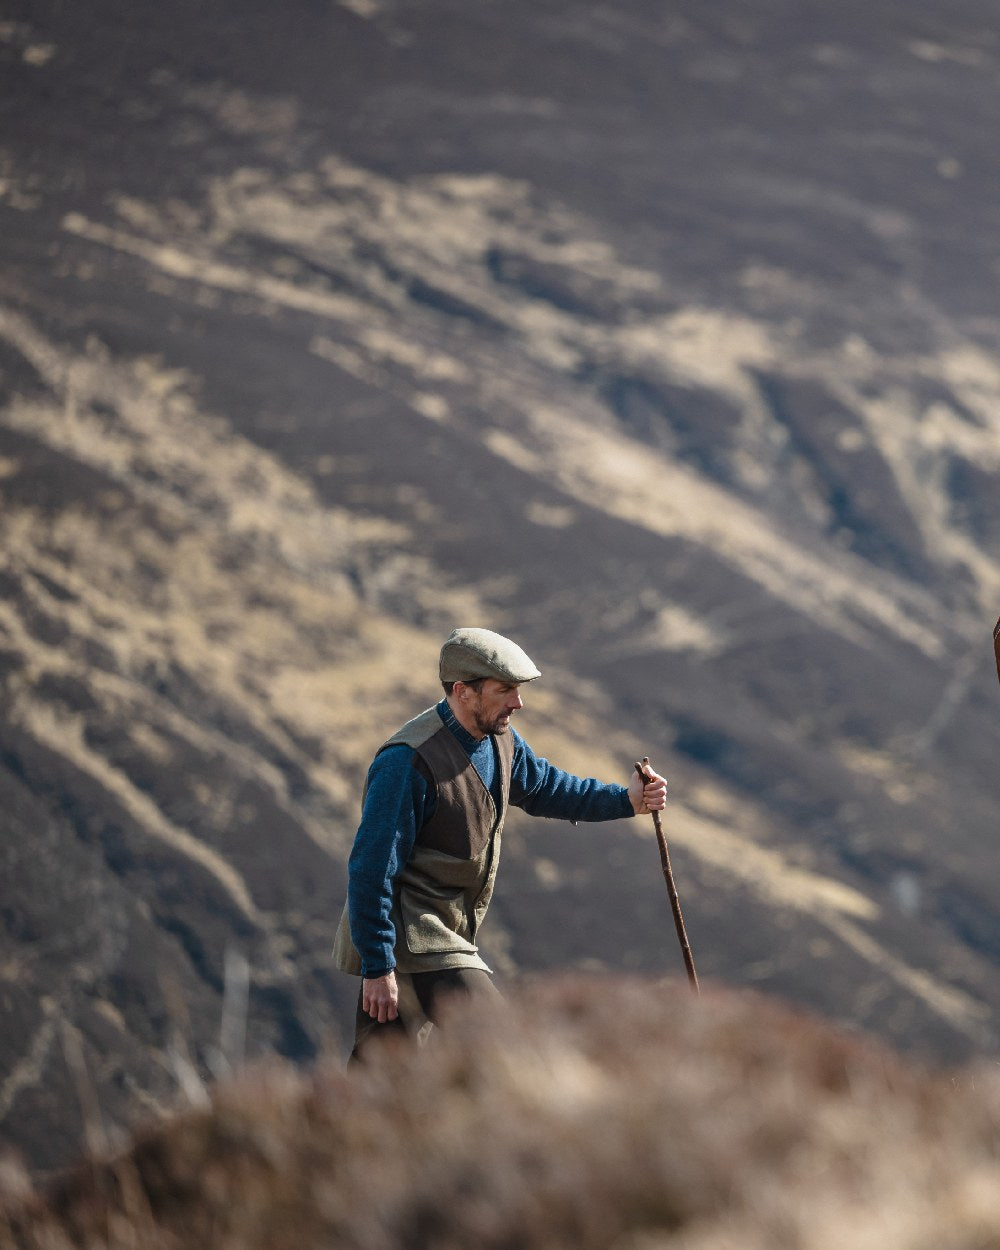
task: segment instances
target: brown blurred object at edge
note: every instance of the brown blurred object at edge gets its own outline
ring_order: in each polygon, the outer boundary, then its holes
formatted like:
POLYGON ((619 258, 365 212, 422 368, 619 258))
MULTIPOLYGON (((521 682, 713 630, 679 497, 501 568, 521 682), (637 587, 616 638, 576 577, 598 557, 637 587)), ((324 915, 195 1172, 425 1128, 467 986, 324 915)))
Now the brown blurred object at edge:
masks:
POLYGON ((993 632, 994 647, 997 665, 998 680, 1000 680, 1000 619, 998 619, 993 632))

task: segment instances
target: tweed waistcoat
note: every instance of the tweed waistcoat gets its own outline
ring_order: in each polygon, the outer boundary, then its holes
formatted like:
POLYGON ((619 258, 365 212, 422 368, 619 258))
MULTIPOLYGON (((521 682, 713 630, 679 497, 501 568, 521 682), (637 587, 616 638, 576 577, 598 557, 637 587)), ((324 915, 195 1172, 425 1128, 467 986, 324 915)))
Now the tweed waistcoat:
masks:
MULTIPOLYGON (((513 735, 497 735, 501 801, 499 809, 459 742, 433 706, 413 719, 383 744, 380 751, 399 743, 414 749, 414 764, 429 781, 437 798, 432 817, 418 830, 413 850, 395 882, 391 914, 396 936, 394 955, 398 971, 408 973, 456 967, 486 968, 476 945, 476 936, 492 896, 499 859, 502 830, 508 804, 513 754, 513 735)), ((339 969, 359 975, 362 964, 350 938, 348 911, 345 906, 334 947, 334 962, 339 969)))

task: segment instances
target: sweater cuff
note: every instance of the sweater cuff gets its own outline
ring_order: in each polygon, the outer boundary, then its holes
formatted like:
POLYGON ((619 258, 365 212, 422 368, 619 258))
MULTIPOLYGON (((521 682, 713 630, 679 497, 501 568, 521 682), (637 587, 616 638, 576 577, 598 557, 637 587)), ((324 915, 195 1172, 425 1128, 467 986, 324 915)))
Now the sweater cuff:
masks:
POLYGON ((387 975, 395 970, 395 965, 391 966, 369 970, 363 966, 362 971, 362 975, 364 979, 376 979, 387 975))

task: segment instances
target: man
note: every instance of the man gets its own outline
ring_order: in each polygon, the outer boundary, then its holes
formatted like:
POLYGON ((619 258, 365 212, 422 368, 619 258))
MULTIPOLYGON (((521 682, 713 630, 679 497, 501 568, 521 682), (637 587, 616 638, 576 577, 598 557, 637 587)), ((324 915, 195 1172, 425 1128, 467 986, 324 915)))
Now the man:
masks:
POLYGON ((510 725, 510 717, 523 707, 520 688, 541 674, 519 645, 482 627, 455 629, 441 648, 439 672, 446 697, 402 727, 380 747, 368 773, 361 820, 349 862, 348 897, 336 939, 334 957, 337 968, 361 977, 353 1060, 372 1039, 435 1020, 441 996, 450 992, 497 994, 475 942, 494 888, 504 818, 511 803, 532 815, 578 821, 605 821, 663 809, 666 802, 666 781, 656 774, 646 783, 635 773, 626 787, 573 776, 540 759, 510 725))

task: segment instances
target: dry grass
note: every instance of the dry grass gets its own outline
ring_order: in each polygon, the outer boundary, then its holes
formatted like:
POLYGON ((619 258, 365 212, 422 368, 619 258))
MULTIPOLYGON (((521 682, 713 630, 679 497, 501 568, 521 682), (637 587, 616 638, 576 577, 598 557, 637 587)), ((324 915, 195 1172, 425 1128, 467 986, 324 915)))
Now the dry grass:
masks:
POLYGON ((1000 1167, 997 1156, 1000 1085, 990 1076, 969 1070, 949 1080, 911 1069, 880 1049, 761 999, 717 992, 695 1000, 681 984, 569 980, 537 983, 518 994, 498 1016, 459 1010, 427 1047, 390 1052, 350 1077, 332 1062, 304 1076, 282 1066, 253 1071, 216 1091, 210 1109, 190 1112, 140 1138, 118 1159, 90 1161, 46 1195, 10 1195, 0 1233, 2 1250, 53 1250, 61 1246, 184 1248, 435 1247, 616 1247, 620 1250, 754 1248, 968 1250, 1000 1246, 1000 1167))

